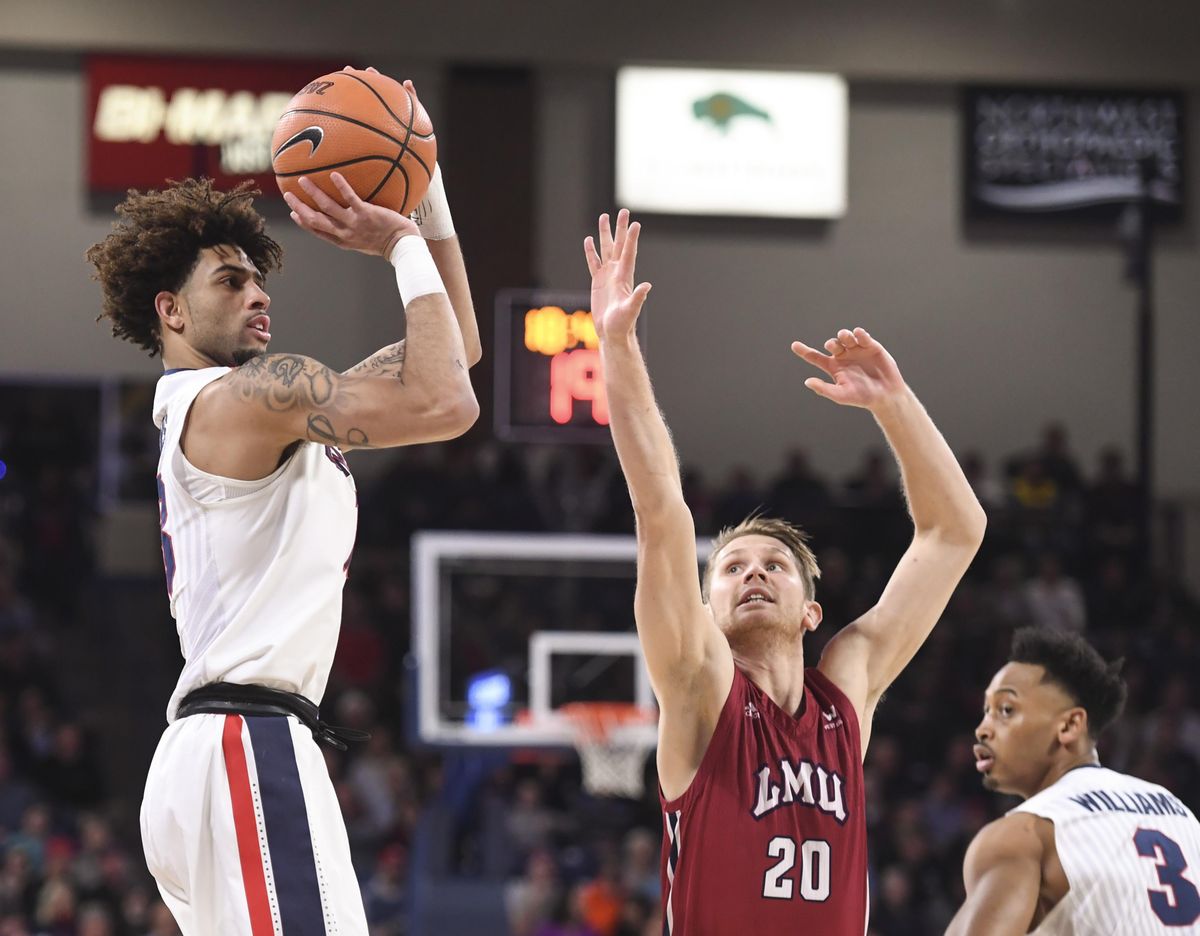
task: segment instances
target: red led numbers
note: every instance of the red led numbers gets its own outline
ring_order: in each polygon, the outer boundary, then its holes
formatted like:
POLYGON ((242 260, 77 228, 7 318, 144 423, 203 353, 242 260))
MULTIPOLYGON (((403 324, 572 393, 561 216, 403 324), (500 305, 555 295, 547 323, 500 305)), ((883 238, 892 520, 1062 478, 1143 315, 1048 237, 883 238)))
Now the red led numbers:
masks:
POLYGON ((607 426, 609 422, 607 399, 603 383, 598 339, 589 310, 568 311, 561 307, 551 305, 528 310, 525 317, 525 347, 529 350, 551 357, 549 394, 548 399, 550 416, 558 425, 566 425, 573 420, 576 402, 590 402, 590 416, 596 425, 607 426))
POLYGON ((568 424, 572 419, 576 401, 591 401, 591 417, 597 425, 607 426, 609 422, 608 404, 602 376, 600 355, 598 350, 582 348, 574 351, 564 351, 554 356, 551 362, 549 403, 551 416, 557 424, 568 424))

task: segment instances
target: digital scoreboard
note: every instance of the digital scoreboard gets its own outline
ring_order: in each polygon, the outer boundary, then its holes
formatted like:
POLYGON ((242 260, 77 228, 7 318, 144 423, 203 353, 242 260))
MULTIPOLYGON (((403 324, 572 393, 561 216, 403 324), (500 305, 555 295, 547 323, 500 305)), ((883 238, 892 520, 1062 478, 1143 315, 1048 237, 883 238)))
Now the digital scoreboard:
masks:
MULTIPOLYGON (((513 289, 499 292, 495 307, 496 347, 494 425, 497 436, 509 441, 610 443, 607 397, 602 378, 599 343, 589 307, 588 293, 513 289)), ((638 334, 644 348, 644 323, 638 320, 638 334)))

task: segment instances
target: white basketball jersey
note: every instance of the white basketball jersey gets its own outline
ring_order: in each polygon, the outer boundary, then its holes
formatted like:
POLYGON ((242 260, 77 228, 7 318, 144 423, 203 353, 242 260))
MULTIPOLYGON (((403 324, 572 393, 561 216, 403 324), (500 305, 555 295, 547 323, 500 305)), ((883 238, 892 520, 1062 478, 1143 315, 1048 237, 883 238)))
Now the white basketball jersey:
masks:
POLYGON ((1012 811, 1033 813, 1053 822, 1057 854, 1070 885, 1068 893, 1033 932, 1039 936, 1181 936, 1200 933, 1200 824, 1189 808, 1162 786, 1091 764, 1071 770, 1050 787, 1025 801, 1012 811))
POLYGON ((171 612, 176 621, 185 665, 167 709, 168 722, 173 720, 179 701, 191 690, 214 681, 262 685, 301 694, 317 704, 323 697, 339 634, 343 588, 357 528, 357 493, 342 452, 332 447, 304 441, 270 476, 251 482, 206 474, 187 461, 180 444, 189 408, 203 388, 229 371, 229 367, 168 371, 157 383, 153 418, 160 431, 161 449, 158 467, 158 491, 163 554, 171 612))

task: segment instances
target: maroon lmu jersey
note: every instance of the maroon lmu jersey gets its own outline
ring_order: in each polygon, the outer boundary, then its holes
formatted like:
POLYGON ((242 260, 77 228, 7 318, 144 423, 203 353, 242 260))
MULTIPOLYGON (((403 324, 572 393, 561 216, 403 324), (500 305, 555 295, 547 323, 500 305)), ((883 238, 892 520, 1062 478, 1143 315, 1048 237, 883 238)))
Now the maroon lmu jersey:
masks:
POLYGON ((867 917, 867 851, 860 735, 856 714, 847 697, 815 668, 805 669, 804 702, 797 716, 783 711, 736 667, 733 683, 696 777, 682 797, 667 802, 660 792, 665 824, 661 869, 665 936, 776 936, 781 933, 820 936, 863 936, 867 917))

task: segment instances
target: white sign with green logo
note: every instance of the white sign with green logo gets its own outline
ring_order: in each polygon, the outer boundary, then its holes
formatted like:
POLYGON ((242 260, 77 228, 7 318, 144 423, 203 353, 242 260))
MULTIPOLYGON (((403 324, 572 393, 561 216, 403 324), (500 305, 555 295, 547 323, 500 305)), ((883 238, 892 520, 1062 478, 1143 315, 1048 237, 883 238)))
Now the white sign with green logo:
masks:
POLYGON ((624 67, 617 75, 617 203, 635 210, 680 214, 809 218, 835 218, 846 213, 847 86, 838 75, 778 72, 644 67, 624 67))

